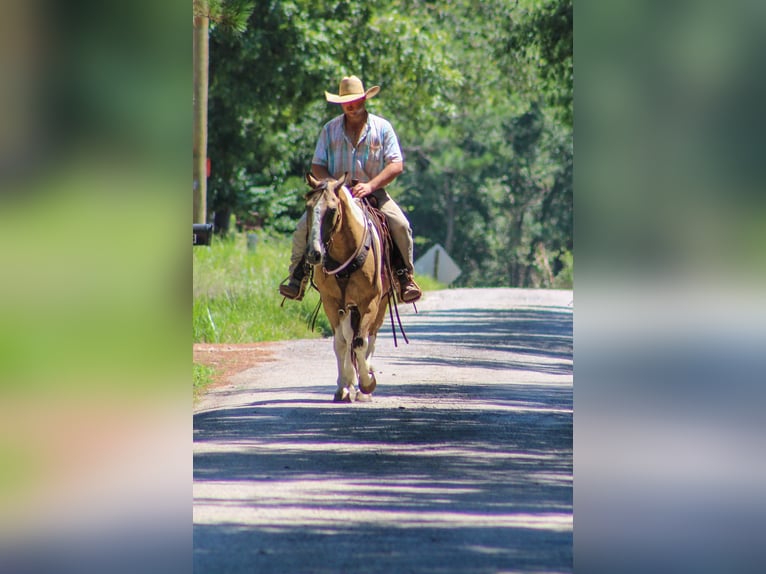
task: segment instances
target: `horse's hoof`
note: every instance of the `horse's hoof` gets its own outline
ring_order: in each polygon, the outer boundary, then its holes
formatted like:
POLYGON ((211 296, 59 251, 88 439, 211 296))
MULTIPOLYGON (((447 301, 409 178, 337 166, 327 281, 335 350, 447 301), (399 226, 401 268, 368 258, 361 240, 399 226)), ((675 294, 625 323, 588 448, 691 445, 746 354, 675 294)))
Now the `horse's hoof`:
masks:
POLYGON ((372 395, 363 392, 359 392, 356 397, 356 401, 359 402, 371 402, 372 400, 372 395))
POLYGON ((334 395, 333 402, 342 402, 349 403, 354 402, 357 393, 356 389, 343 388, 338 390, 334 395))
POLYGON ((362 392, 368 394, 372 393, 376 387, 376 380, 374 372, 370 371, 370 385, 365 385, 360 381, 359 385, 362 392))

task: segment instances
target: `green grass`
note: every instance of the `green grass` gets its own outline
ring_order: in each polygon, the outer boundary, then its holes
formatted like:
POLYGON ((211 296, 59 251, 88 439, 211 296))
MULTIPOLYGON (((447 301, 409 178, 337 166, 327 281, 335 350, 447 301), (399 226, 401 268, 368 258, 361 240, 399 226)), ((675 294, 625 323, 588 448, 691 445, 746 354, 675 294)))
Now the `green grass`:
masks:
POLYGON ((193 363, 193 395, 195 400, 202 395, 208 386, 212 383, 215 372, 214 368, 199 364, 193 363))
POLYGON ((423 292, 430 291, 434 291, 439 290, 446 289, 446 285, 438 281, 431 276, 420 275, 416 274, 415 279, 418 285, 423 292))
POLYGON ((283 297, 277 292, 280 282, 287 276, 290 248, 290 239, 259 234, 255 250, 248 251, 245 234, 232 234, 224 240, 214 236, 211 246, 200 246, 193 248, 193 284, 194 288, 193 315, 193 342, 222 343, 241 343, 319 337, 332 333, 326 317, 320 312, 314 332, 307 324, 319 300, 318 292, 310 288, 301 302, 288 300, 281 306, 283 297))

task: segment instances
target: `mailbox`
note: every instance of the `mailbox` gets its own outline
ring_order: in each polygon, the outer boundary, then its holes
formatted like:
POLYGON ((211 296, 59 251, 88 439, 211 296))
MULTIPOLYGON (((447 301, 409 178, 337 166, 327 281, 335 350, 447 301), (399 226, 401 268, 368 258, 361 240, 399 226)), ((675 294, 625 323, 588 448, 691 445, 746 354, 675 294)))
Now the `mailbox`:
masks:
POLYGON ((213 234, 214 224, 210 223, 204 224, 193 224, 193 246, 202 245, 209 245, 213 234))

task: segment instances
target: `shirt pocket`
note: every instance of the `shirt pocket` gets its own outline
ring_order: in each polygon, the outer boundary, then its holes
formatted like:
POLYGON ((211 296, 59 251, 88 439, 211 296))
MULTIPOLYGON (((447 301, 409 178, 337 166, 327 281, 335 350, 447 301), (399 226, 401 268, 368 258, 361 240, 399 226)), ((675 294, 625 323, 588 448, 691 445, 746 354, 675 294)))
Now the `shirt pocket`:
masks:
POLYGON ((372 139, 369 148, 369 160, 380 162, 382 158, 382 145, 378 139, 372 139))

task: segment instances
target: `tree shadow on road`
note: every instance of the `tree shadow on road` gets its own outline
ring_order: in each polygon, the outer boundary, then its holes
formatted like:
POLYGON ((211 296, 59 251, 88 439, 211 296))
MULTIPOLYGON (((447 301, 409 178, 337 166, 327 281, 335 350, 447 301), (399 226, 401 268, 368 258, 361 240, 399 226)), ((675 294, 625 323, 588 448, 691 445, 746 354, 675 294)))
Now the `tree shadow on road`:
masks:
MULTIPOLYGON (((473 368, 532 370, 548 374, 572 375, 573 331, 572 313, 548 309, 503 310, 487 309, 458 309, 447 311, 426 311, 414 317, 410 315, 404 318, 405 330, 411 341, 451 347, 457 344, 466 349, 482 350, 489 349, 493 351, 492 357, 442 356, 438 354, 410 356, 405 352, 398 358, 394 352, 394 360, 401 364, 414 363, 442 366, 473 368)), ((390 334, 381 332, 381 340, 389 339, 390 334)))
MULTIPOLYGON (((195 481, 194 572, 305 573, 325 574, 341 572, 451 574, 509 572, 572 572, 572 387, 543 384, 497 385, 467 384, 447 381, 404 385, 412 406, 392 406, 390 398, 403 390, 395 384, 379 387, 377 403, 342 405, 318 401, 315 387, 284 389, 285 397, 303 393, 307 399, 257 398, 246 405, 199 413, 194 417, 195 481), (215 518, 220 510, 229 518, 215 518)), ((460 310, 460 324, 449 314, 430 314, 407 331, 414 339, 482 346, 495 337, 494 348, 528 356, 571 357, 571 314, 567 315, 492 311, 493 319, 475 310, 460 310)))
POLYGON ((257 572, 337 572, 331 559, 326 566, 311 561, 317 547, 307 540, 319 541, 327 553, 346 553, 349 571, 363 572, 494 572, 498 567, 518 571, 568 571, 571 564, 571 532, 564 518, 572 512, 572 481, 571 418, 566 414, 510 413, 489 407, 470 411, 434 409, 389 409, 323 406, 260 405, 244 409, 226 410, 199 415, 195 423, 197 440, 240 445, 234 452, 203 452, 195 456, 194 471, 196 482, 245 482, 237 496, 223 500, 197 497, 197 505, 241 505, 246 517, 242 524, 195 524, 195 572, 214 571, 232 558, 216 551, 233 547, 247 554, 257 572), (304 492, 296 499, 295 488, 304 492))

